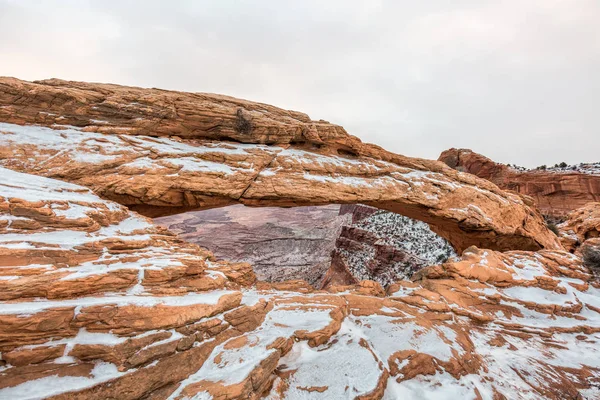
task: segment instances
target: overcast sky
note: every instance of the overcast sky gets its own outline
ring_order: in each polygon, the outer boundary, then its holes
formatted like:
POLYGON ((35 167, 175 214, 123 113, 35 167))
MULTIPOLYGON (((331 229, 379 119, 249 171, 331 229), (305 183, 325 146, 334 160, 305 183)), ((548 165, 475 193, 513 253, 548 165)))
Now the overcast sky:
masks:
POLYGON ((600 0, 430 0, 426 1, 318 0, 111 1, 58 0, 54 1, 0 0, 0 74, 28 80, 51 78, 105 82, 188 91, 216 92, 263 102, 308 113, 314 119, 324 119, 343 125, 349 133, 401 154, 434 159, 447 147, 469 147, 498 161, 533 167, 544 164, 600 161, 600 0))

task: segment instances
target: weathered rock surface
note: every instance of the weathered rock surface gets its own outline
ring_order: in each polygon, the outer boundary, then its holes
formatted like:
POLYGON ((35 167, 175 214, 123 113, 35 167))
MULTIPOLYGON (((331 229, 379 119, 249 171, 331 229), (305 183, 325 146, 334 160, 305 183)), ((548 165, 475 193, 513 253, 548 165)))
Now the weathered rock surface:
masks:
POLYGON ((460 259, 420 270, 412 281, 399 281, 384 292, 379 284, 370 281, 320 292, 298 282, 253 286, 254 277, 248 264, 215 263, 210 254, 117 204, 102 199, 80 186, 0 168, 0 294, 0 398, 15 399, 49 398, 56 399, 257 399, 264 395, 271 399, 319 399, 556 398, 596 399, 600 394, 600 289, 578 257, 565 251, 516 251, 503 253, 469 247, 460 259))
POLYGON ((313 121, 305 114, 224 96, 50 80, 32 83, 10 78, 0 78, 0 163, 5 167, 69 181, 88 187, 104 198, 116 201, 148 216, 156 216, 239 203, 256 206, 288 206, 363 203, 427 222, 435 232, 449 240, 459 252, 471 245, 500 250, 518 249, 531 250, 561 248, 557 238, 548 230, 536 209, 519 196, 505 192, 489 182, 454 170, 441 163, 396 155, 349 135, 340 127, 324 121, 313 121))
POLYGON ((238 262, 247 262, 251 264, 256 275, 261 281, 278 282, 294 279, 301 279, 313 285, 318 286, 331 264, 331 255, 342 226, 346 224, 350 216, 339 216, 340 205, 285 208, 263 207, 258 208, 237 205, 220 208, 185 213, 155 219, 156 223, 169 229, 183 239, 208 249, 219 259, 238 262))
POLYGON ((600 203, 588 203, 587 205, 579 209, 572 211, 564 222, 558 226, 560 233, 560 239, 566 249, 572 252, 576 250, 587 241, 593 239, 600 237, 600 203))
POLYGON ((375 281, 386 287, 397 280, 408 279, 417 271, 428 266, 443 263, 456 254, 448 242, 431 231, 427 224, 393 213, 362 205, 345 205, 341 207, 340 214, 353 216, 351 221, 343 226, 332 255, 331 266, 321 286, 357 284, 365 279, 375 281))
POLYGON ((600 164, 585 164, 563 168, 549 168, 542 170, 534 170, 516 169, 510 166, 497 163, 486 157, 467 149, 457 149, 453 148, 443 152, 440 156, 439 160, 460 171, 467 172, 488 180, 502 188, 514 191, 532 197, 537 205, 544 214, 558 217, 564 217, 571 211, 582 207, 589 202, 600 202, 600 164))

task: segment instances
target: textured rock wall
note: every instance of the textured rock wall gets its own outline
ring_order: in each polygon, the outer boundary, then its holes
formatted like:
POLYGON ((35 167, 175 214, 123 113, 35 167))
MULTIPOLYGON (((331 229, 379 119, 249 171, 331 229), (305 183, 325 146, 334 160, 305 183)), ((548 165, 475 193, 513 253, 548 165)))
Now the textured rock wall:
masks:
POLYGON ((513 252, 467 249, 460 259, 420 270, 412 281, 399 281, 384 291, 378 283, 364 280, 361 284, 316 291, 301 282, 255 283, 249 264, 218 263, 206 252, 113 202, 103 200, 80 186, 0 168, 0 294, 0 398, 13 399, 231 399, 360 398, 367 399, 478 398, 598 398, 600 383, 600 288, 578 257, 563 251, 513 252))
POLYGON ((281 208, 252 208, 241 206, 234 206, 157 218, 155 222, 169 229, 183 239, 206 248, 215 254, 218 259, 250 263, 259 280, 270 282, 280 282, 293 279, 301 279, 316 287, 335 285, 356 284, 363 280, 372 280, 386 286, 400 279, 408 279, 415 272, 423 267, 444 262, 455 253, 449 243, 432 232, 426 224, 392 213, 361 205, 281 208))
POLYGON ((589 240, 595 239, 600 237, 600 203, 588 203, 587 205, 570 213, 562 224, 558 225, 560 239, 565 249, 574 252, 582 245, 589 240))

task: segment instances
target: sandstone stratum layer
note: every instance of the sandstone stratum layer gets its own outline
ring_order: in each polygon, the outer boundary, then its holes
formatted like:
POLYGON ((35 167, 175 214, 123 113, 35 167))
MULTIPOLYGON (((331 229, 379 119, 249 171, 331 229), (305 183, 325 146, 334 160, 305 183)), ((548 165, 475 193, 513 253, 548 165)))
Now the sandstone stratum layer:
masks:
POLYGON ((528 170, 516 169, 508 165, 500 164, 484 156, 467 149, 459 149, 453 148, 443 152, 438 159, 455 169, 473 174, 481 178, 489 180, 501 188, 511 190, 532 197, 539 208, 544 214, 556 217, 563 217, 573 210, 581 208, 590 202, 600 202, 600 167, 597 163, 594 168, 583 168, 579 166, 572 166, 565 168, 555 168, 528 170))
MULTIPOLYGON (((595 399, 600 397, 600 284, 578 255, 564 250, 557 237, 546 228, 540 213, 528 199, 503 191, 486 180, 452 170, 441 163, 398 156, 347 135, 340 127, 265 105, 220 96, 58 81, 31 83, 6 78, 0 86, 0 398, 13 399, 363 399, 595 399), (386 288, 371 280, 317 290, 300 280, 277 283, 258 282, 250 264, 217 261, 211 253, 181 239, 134 210, 155 216, 238 203, 259 206, 284 206, 362 202, 429 222, 433 230, 448 239, 461 255, 417 271, 410 280, 395 281, 386 288)), ((596 212, 592 209, 574 215, 561 232, 593 238, 592 222, 580 229, 577 221, 593 221, 596 212)))
POLYGON ((427 222, 436 233, 448 239, 459 252, 472 245, 499 250, 521 249, 525 250, 560 249, 556 235, 547 230, 538 210, 518 195, 507 193, 485 180, 456 171, 439 162, 406 157, 388 152, 375 145, 365 144, 339 126, 323 121, 313 121, 305 114, 225 96, 51 80, 30 83, 12 78, 0 78, 0 157, 5 167, 69 181, 88 187, 104 198, 113 200, 145 215, 156 216, 239 203, 254 206, 285 206, 362 203, 427 222), (34 124, 38 128, 22 128, 34 124))

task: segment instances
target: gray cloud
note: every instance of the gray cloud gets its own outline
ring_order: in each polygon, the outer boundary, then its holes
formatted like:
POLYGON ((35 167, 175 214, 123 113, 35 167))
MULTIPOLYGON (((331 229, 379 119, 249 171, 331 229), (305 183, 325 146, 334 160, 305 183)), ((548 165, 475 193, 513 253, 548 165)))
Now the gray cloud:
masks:
POLYGON ((600 160, 600 77, 600 4, 597 0, 413 1, 304 0, 272 1, 225 0, 203 1, 106 0, 96 1, 58 0, 54 1, 0 0, 0 74, 32 80, 53 77, 75 80, 98 81, 168 89, 222 93, 306 112, 314 118, 323 118, 343 125, 350 133, 405 155, 434 158, 447 147, 468 147, 500 161, 532 167, 544 163, 594 161, 600 160))

